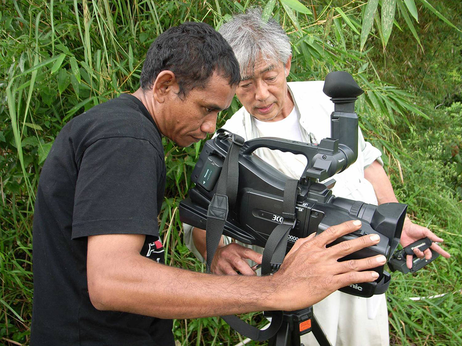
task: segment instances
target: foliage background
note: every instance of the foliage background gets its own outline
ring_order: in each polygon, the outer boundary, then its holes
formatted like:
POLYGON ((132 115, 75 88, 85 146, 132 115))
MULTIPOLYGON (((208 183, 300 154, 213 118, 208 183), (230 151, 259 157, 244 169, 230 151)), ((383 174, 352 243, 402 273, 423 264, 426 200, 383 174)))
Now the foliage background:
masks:
MULTIPOLYGON (((41 167, 57 133, 65 123, 85 110, 124 92, 132 92, 138 88, 138 79, 146 51, 157 35, 169 27, 185 21, 203 21, 217 28, 232 14, 256 5, 264 6, 266 15, 274 15, 289 33, 293 47, 293 66, 289 79, 294 80, 322 80, 330 70, 344 70, 350 72, 366 92, 356 104, 366 138, 383 151, 385 164, 399 200, 409 205, 410 216, 420 223, 429 227, 446 240, 445 248, 452 254, 451 260, 439 259, 413 276, 395 273, 388 293, 392 345, 462 345, 461 251, 462 189, 462 36, 462 3, 458 0, 383 0, 321 1, 271 0, 267 1, 159 0, 60 0, 0 0, 0 172, 0 272, 1 282, 0 315, 0 343, 7 345, 27 345, 29 340, 33 287, 32 264, 32 222, 35 194, 41 167)), ((167 192, 159 220, 168 252, 166 261, 171 265, 201 271, 204 267, 184 247, 177 207, 191 186, 189 175, 203 143, 183 149, 164 139, 168 171, 167 192)), ((243 339, 218 318, 175 321, 174 333, 180 345, 235 344, 243 339)), ((240 106, 235 99, 230 110, 221 113, 219 125, 240 106)), ((261 314, 246 314, 246 319, 264 323, 261 314)))

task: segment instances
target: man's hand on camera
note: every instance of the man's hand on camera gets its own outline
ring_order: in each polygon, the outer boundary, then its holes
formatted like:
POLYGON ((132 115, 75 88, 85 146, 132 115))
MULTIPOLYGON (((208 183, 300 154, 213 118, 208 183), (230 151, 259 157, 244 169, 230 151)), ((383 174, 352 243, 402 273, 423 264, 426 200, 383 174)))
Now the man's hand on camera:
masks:
MULTIPOLYGON (((427 228, 416 224, 411 221, 407 216, 403 226, 400 244, 404 247, 420 239, 427 237, 434 243, 429 247, 444 257, 449 259, 450 254, 440 247, 437 243, 443 242, 443 239, 439 237, 432 232, 427 228)), ((431 259, 432 255, 430 249, 428 249, 422 252, 418 248, 414 248, 414 254, 419 258, 426 258, 427 260, 431 259)), ((411 269, 413 264, 413 255, 408 255, 406 259, 407 268, 411 269)))
POLYGON ((342 287, 357 283, 371 282, 377 279, 379 274, 371 269, 385 264, 386 260, 385 256, 381 255, 355 260, 337 261, 347 255, 378 243, 380 239, 378 235, 368 235, 327 247, 331 243, 338 238, 359 229, 361 224, 359 221, 350 221, 331 227, 317 236, 312 235, 306 238, 298 240, 285 258, 281 267, 273 276, 274 280, 285 288, 280 290, 285 293, 279 297, 283 302, 285 308, 299 309, 300 297, 305 297, 305 304, 309 306, 323 299, 336 290, 342 287))
POLYGON ((255 275, 255 270, 251 268, 247 260, 251 260, 260 265, 262 260, 262 255, 250 249, 235 243, 232 243, 225 246, 220 247, 217 249, 211 265, 211 272, 220 275, 236 275, 240 274, 245 275, 255 275))
MULTIPOLYGON (((262 260, 262 255, 246 247, 233 243, 226 245, 225 244, 222 237, 214 256, 211 267, 211 273, 219 275, 236 275, 240 274, 245 275, 255 275, 255 270, 250 267, 247 260, 251 260, 260 265, 262 260)), ((206 252, 206 231, 195 226, 192 230, 192 236, 195 247, 205 260, 207 255, 206 252)))

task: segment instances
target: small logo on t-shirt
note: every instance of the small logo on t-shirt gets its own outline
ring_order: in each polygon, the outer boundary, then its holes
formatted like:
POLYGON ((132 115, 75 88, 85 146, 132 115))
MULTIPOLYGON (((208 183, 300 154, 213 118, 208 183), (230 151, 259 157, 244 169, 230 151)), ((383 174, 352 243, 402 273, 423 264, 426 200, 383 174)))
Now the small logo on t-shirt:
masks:
POLYGON ((159 253, 163 253, 164 251, 163 246, 160 240, 157 240, 153 242, 148 244, 149 247, 146 257, 150 257, 152 255, 150 254, 159 253))
POLYGON ((164 250, 163 245, 159 238, 150 236, 150 239, 146 239, 146 242, 144 246, 143 252, 145 256, 159 263, 164 263, 164 250))

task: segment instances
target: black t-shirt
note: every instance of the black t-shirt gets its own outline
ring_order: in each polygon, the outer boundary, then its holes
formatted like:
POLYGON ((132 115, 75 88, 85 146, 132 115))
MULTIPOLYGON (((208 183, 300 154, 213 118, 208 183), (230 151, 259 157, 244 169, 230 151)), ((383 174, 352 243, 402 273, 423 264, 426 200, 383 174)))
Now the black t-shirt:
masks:
POLYGON ((89 300, 86 271, 87 237, 91 235, 110 234, 146 234, 146 241, 141 254, 162 263, 164 253, 159 237, 157 217, 161 207, 165 188, 165 166, 161 135, 148 111, 138 99, 131 95, 124 94, 117 98, 97 106, 70 121, 58 135, 45 163, 41 175, 35 204, 33 243, 34 293, 31 346, 76 345, 125 345, 136 346, 173 345, 172 320, 163 320, 134 314, 96 310, 89 300))

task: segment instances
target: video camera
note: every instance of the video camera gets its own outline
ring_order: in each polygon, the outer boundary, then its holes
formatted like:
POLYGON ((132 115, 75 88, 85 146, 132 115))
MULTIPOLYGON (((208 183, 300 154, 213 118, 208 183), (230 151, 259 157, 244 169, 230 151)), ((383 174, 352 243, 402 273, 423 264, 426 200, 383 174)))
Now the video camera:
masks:
MULTIPOLYGON (((389 260, 399 244, 407 206, 399 203, 390 203, 377 206, 334 196, 330 189, 334 181, 324 181, 347 168, 357 159, 358 143, 358 119, 354 109, 355 99, 364 92, 347 72, 336 71, 327 75, 323 92, 330 97, 335 107, 331 117, 331 138, 326 138, 316 145, 276 138, 258 138, 244 142, 242 138, 224 130, 219 130, 216 137, 206 142, 190 178, 197 185, 189 191, 189 197, 180 203, 180 220, 195 227, 207 229, 207 220, 220 219, 224 234, 244 243, 269 248, 281 252, 281 243, 284 248, 282 258, 298 238, 306 237, 314 232, 321 233, 329 227, 350 220, 360 219, 363 223, 361 229, 338 239, 335 243, 356 238, 366 234, 380 234, 380 242, 376 245, 363 249, 348 256, 343 260, 363 258, 381 254, 389 260), (259 148, 265 148, 304 155, 308 162, 299 181, 294 181, 252 153, 259 148), (274 231, 280 225, 286 225, 289 232, 282 232, 277 240, 272 239, 274 231), (221 195, 225 200, 214 200, 214 195, 221 195), (231 158, 231 150, 237 153, 231 158), (231 195, 228 207, 227 195, 231 195)), ((340 289, 346 293, 366 297, 385 292, 389 285, 391 276, 382 266, 374 269, 380 274, 376 282, 356 284, 340 289)), ((270 253, 271 269, 277 269, 283 259, 275 260, 270 253)))

